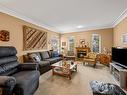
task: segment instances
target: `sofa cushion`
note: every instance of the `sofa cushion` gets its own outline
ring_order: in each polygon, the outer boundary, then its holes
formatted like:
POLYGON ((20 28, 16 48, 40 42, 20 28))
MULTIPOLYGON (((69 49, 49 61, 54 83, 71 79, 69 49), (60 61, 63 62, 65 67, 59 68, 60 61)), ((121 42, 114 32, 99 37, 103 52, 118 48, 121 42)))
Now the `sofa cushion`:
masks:
POLYGON ((50 63, 49 61, 40 61, 39 64, 40 67, 46 66, 51 64, 50 63))
POLYGON ((50 59, 45 59, 45 60, 50 62, 50 64, 52 64, 58 62, 57 58, 48 58, 50 59))
POLYGON ((52 53, 52 57, 59 57, 59 55, 58 51, 53 51, 52 53))
POLYGON ((41 74, 42 74, 50 70, 51 69, 50 62, 48 61, 42 61, 40 62, 39 63, 39 70, 41 74))
POLYGON ((49 50, 48 52, 51 59, 52 55, 53 50, 49 50))
POLYGON ((16 85, 14 89, 14 93, 15 91, 16 95, 20 95, 18 93, 23 93, 21 95, 32 95, 34 94, 30 92, 34 92, 30 90, 33 90, 33 88, 37 87, 33 84, 39 81, 36 80, 39 80, 40 73, 37 71, 35 70, 31 71, 22 71, 15 74, 12 76, 16 78, 16 85), (33 87, 34 86, 36 87, 33 87))
POLYGON ((10 46, 0 46, 0 58, 4 57, 13 56, 17 54, 17 51, 14 47, 10 46))
POLYGON ((5 71, 0 65, 0 74, 4 73, 5 71))
POLYGON ((45 51, 40 53, 42 57, 42 59, 46 59, 50 58, 48 51, 45 51))
POLYGON ((10 76, 14 74, 15 73, 19 72, 19 69, 17 68, 12 68, 12 69, 5 71, 4 72, 0 74, 2 76, 8 76, 9 75, 10 76))
POLYGON ((0 58, 0 65, 3 64, 5 64, 11 62, 17 61, 18 58, 15 56, 9 56, 11 57, 6 57, 0 58))
POLYGON ((19 67, 19 63, 16 61, 12 62, 11 62, 4 64, 0 65, 3 69, 5 73, 6 72, 7 72, 17 67, 18 65, 19 67))
POLYGON ((63 59, 60 57, 56 57, 54 58, 58 60, 56 61, 61 61, 63 59))

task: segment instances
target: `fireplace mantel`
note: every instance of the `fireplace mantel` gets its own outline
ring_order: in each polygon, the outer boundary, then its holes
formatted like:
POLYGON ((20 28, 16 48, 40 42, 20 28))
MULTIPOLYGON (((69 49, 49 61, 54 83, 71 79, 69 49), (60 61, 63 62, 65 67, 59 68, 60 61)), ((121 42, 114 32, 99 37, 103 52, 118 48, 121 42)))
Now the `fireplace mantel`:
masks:
POLYGON ((90 52, 90 48, 88 47, 76 47, 76 54, 77 60, 83 60, 86 56, 87 58, 87 53, 90 52))

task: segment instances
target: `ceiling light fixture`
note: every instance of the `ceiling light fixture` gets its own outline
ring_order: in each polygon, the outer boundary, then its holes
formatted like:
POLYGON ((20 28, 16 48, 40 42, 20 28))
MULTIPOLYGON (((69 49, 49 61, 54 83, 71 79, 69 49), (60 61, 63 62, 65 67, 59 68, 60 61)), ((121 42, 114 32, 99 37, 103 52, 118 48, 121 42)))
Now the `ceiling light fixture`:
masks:
POLYGON ((80 25, 78 26, 76 27, 78 28, 83 28, 85 26, 80 25))

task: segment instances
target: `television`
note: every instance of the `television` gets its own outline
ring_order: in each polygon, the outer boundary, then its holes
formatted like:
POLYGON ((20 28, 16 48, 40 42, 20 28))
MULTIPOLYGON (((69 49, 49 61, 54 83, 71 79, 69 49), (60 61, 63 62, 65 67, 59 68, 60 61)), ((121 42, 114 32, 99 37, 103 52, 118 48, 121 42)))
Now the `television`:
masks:
POLYGON ((117 64, 126 68, 127 68, 127 48, 117 48, 113 47, 112 50, 112 61, 117 64))

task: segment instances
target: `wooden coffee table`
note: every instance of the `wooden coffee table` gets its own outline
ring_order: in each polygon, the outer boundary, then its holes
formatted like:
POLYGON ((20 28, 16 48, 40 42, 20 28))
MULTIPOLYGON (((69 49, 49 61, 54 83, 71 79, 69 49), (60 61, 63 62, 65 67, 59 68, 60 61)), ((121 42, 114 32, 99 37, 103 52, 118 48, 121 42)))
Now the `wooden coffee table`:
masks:
POLYGON ((76 58, 75 56, 64 56, 64 59, 69 60, 74 60, 75 62, 76 58))
POLYGON ((59 75, 64 76, 70 79, 71 81, 72 72, 77 72, 77 62, 73 62, 73 64, 71 64, 71 61, 66 61, 68 65, 69 64, 70 64, 69 68, 67 68, 63 67, 62 63, 63 65, 63 61, 60 61, 56 63, 51 65, 52 69, 52 74, 55 75, 59 75), (64 70, 68 71, 65 73, 64 70))

